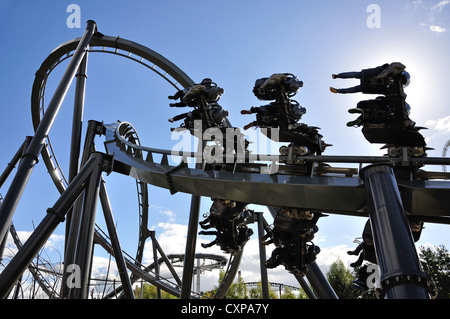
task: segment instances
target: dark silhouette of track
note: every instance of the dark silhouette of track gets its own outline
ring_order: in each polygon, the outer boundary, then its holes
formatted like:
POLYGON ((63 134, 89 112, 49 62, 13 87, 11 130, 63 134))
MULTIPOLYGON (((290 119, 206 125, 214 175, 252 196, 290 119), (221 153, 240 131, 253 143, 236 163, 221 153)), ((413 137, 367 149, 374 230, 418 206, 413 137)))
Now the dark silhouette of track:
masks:
MULTIPOLYGON (((206 163, 202 150, 195 152, 176 152, 143 146, 132 123, 120 122, 106 124, 90 120, 80 167, 77 167, 81 145, 81 132, 74 133, 71 142, 71 164, 66 178, 53 150, 48 133, 73 77, 64 76, 47 108, 44 102, 46 83, 52 71, 64 60, 70 59, 67 74, 73 75, 77 69, 82 74, 86 72, 84 60, 87 54, 100 53, 114 54, 133 60, 159 75, 177 90, 194 86, 194 82, 175 65, 157 53, 135 42, 101 34, 93 21, 89 21, 85 36, 64 43, 52 52, 37 71, 32 91, 32 117, 36 135, 32 138, 28 148, 22 147, 21 157, 26 161, 20 166, 0 211, 2 236, 10 229, 10 221, 33 167, 41 155, 55 185, 62 196, 48 211, 48 215, 0 275, 0 291, 3 298, 7 297, 13 285, 58 224, 68 217, 66 237, 67 245, 66 265, 84 263, 82 287, 62 292, 61 298, 87 298, 91 247, 94 241, 116 257, 125 297, 132 298, 131 282, 139 278, 151 283, 161 289, 181 298, 198 298, 191 292, 192 264, 194 259, 200 197, 207 197, 271 207, 271 214, 276 218, 281 208, 292 207, 313 213, 341 214, 374 218, 373 207, 386 206, 369 186, 377 172, 385 174, 382 180, 390 182, 393 190, 389 195, 398 195, 399 213, 407 212, 406 216, 424 222, 449 223, 450 204, 447 199, 450 194, 449 174, 424 170, 424 165, 449 165, 450 159, 408 155, 406 151, 394 156, 375 157, 369 156, 331 156, 310 153, 292 160, 289 154, 280 155, 268 162, 265 154, 246 154, 241 162, 235 161, 235 155, 225 155, 226 164, 206 163), (150 236, 148 229, 148 184, 167 189, 173 194, 180 192, 192 195, 191 209, 184 261, 183 278, 174 282, 168 281, 141 264, 145 242, 150 236), (138 190, 140 227, 136 258, 123 253, 115 230, 102 172, 124 174, 136 180, 138 190), (107 223, 109 236, 101 230, 94 227, 96 201, 100 199, 107 223), (94 141, 95 134, 104 136, 105 153, 96 147, 94 141), (179 165, 169 164, 169 158, 183 158, 179 165), (188 157, 198 161, 193 168, 186 164, 188 157), (126 268, 132 272, 131 280, 126 274, 126 268), (357 163, 359 168, 345 167, 357 163), (85 201, 77 201, 82 195, 85 201)), ((312 261, 306 274, 318 297, 335 298, 334 292, 330 292, 316 264, 312 261)), ((223 298, 236 275, 244 250, 230 256, 226 274, 215 298, 223 298)), ((82 76, 77 78, 75 117, 82 112, 84 84, 82 76)), ((271 231, 262 218, 252 221, 258 223, 260 240, 271 231)), ((303 287, 302 276, 294 274, 303 287)), ((394 253, 390 251, 383 258, 389 259, 394 253)), ((35 278, 39 281, 40 275, 36 271, 35 278)), ((261 273, 265 271, 261 259, 261 273)), ((392 288, 387 279, 387 290, 392 288)), ((73 132, 79 131, 74 125, 73 132)), ((421 274, 413 274, 420 279, 421 274)))

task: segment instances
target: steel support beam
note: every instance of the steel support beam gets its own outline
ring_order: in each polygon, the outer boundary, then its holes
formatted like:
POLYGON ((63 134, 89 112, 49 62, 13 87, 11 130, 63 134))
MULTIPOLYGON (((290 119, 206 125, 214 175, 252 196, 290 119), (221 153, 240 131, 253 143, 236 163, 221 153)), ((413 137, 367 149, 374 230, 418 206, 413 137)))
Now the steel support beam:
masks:
POLYGON ((120 278, 121 278, 122 286, 126 299, 134 299, 134 295, 130 278, 127 272, 127 268, 125 260, 120 243, 116 229, 108 195, 106 190, 105 183, 103 179, 101 179, 100 190, 100 200, 104 214, 105 222, 106 223, 109 235, 114 252, 114 256, 117 265, 120 278))
POLYGON ((7 298, 10 291, 16 282, 28 266, 39 251, 47 241, 57 226, 64 221, 65 215, 86 186, 93 172, 102 164, 103 158, 103 154, 95 153, 83 167, 80 172, 69 185, 52 207, 47 210, 47 214, 36 228, 28 239, 10 262, 0 274, 0 298, 7 298))
POLYGON ((74 178, 77 173, 79 168, 79 164, 81 144, 82 127, 83 119, 85 92, 86 83, 87 75, 87 69, 88 53, 87 50, 77 72, 76 77, 75 97, 74 104, 72 127, 71 145, 70 152, 69 175, 69 182, 74 178))
POLYGON ((201 197, 196 195, 192 195, 190 212, 188 224, 188 229, 186 242, 185 255, 182 278, 181 295, 181 299, 190 299, 191 293, 193 270, 195 258, 195 250, 199 218, 199 211, 200 207, 201 197))
POLYGON ((299 275, 294 275, 295 277, 298 281, 301 287, 308 297, 310 299, 317 299, 316 295, 314 293, 311 288, 306 281, 303 276, 299 275))
MULTIPOLYGON (((82 215, 85 194, 82 193, 71 208, 71 210, 67 213, 71 220, 66 220, 66 235, 65 240, 64 263, 63 282, 66 282, 67 278, 70 274, 67 270, 67 266, 74 264, 74 256, 78 239, 82 215)), ((85 165, 91 153, 95 151, 94 139, 98 128, 98 122, 89 120, 85 140, 81 161, 81 165, 85 165)), ((69 289, 68 285, 61 285, 61 298, 69 298, 69 289)))
MULTIPOLYGON (((183 266, 182 281, 180 297, 182 299, 190 299, 192 287, 192 281, 194 268, 195 254, 195 248, 196 244, 200 209, 201 197, 197 195, 192 195, 188 225, 188 229, 186 243, 184 264, 183 266)), ((198 148, 198 152, 203 152, 204 147, 207 143, 200 138, 199 139, 198 148)), ((201 162, 196 164, 196 168, 201 168, 202 164, 201 162)))
POLYGON ((89 20, 84 34, 78 45, 76 50, 48 106, 46 111, 41 120, 26 152, 23 156, 22 161, 0 208, 0 242, 6 236, 15 211, 36 163, 52 126, 76 72, 81 62, 84 57, 92 37, 97 31, 96 22, 89 20))
MULTIPOLYGON (((87 75, 86 76, 87 70, 88 53, 87 51, 78 69, 76 76, 76 82, 74 106, 73 115, 70 153, 69 172, 69 184, 71 182, 78 172, 79 168, 82 129, 83 115, 84 109, 85 87, 87 75)), ((67 214, 66 223, 66 237, 67 239, 70 229, 70 224, 72 212, 71 211, 67 214)))
POLYGON ((264 236, 264 220, 262 212, 255 212, 258 228, 258 236, 260 259, 260 269, 261 281, 262 295, 262 299, 269 299, 269 283, 268 278, 267 269, 265 265, 266 257, 266 253, 265 246, 262 241, 264 236))
POLYGON ((160 245, 156 238, 156 236, 153 237, 152 240, 157 250, 161 256, 161 257, 165 263, 172 275, 175 280, 176 280, 177 284, 181 286, 181 280, 175 270, 172 264, 160 245))
POLYGON ((338 297, 318 266, 316 262, 314 262, 307 265, 307 270, 305 274, 314 292, 318 299, 338 299, 338 297))
MULTIPOLYGON (((157 248, 155 235, 155 231, 150 231, 150 235, 152 242, 153 256, 154 260, 154 264, 155 276, 156 280, 159 280, 159 266, 157 252, 157 248)), ((157 288, 157 295, 158 299, 162 299, 161 290, 158 286, 157 288)))
MULTIPOLYGON (((25 140, 19 148, 15 155, 13 157, 11 161, 10 161, 0 177, 0 188, 2 187, 4 183, 11 173, 12 171, 16 166, 23 154, 26 150, 32 138, 33 137, 27 136, 25 140)), ((7 235, 5 235, 3 239, 4 240, 0 240, 0 263, 3 258, 4 250, 6 246, 7 239, 7 235)), ((2 200, 0 198, 0 205, 2 204, 2 200)))
POLYGON ((32 138, 31 136, 27 136, 24 141, 19 148, 16 153, 8 164, 6 168, 0 177, 0 188, 2 187, 4 183, 11 173, 13 169, 14 169, 24 153, 28 147, 30 142, 32 138))
POLYGON ((94 233, 96 210, 99 197, 100 184, 102 169, 100 165, 97 165, 94 169, 91 175, 85 190, 85 194, 82 215, 80 221, 80 227, 77 234, 77 241, 74 254, 73 264, 78 266, 80 270, 80 279, 81 287, 74 286, 69 289, 69 298, 76 299, 87 299, 88 295, 88 289, 92 264, 92 260, 94 244, 94 233))
POLYGON ((423 278, 425 282, 426 275, 422 271, 409 224, 403 206, 402 201, 392 167, 388 164, 374 164, 361 169, 360 175, 363 180, 366 189, 369 212, 378 265, 380 266, 381 278, 381 283, 385 285, 385 298, 390 299, 429 299, 429 295, 423 286, 418 283, 423 278))

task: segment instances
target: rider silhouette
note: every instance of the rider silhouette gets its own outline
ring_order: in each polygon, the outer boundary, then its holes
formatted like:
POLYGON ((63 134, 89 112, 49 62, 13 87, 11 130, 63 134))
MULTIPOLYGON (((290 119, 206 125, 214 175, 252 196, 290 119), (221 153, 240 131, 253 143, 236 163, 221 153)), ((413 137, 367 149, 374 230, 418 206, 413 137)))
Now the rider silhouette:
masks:
POLYGON ((343 79, 355 78, 360 80, 360 84, 353 87, 337 89, 333 87, 330 87, 330 92, 343 94, 360 92, 370 94, 380 94, 397 93, 389 91, 389 77, 402 73, 403 84, 406 85, 409 83, 409 74, 404 71, 405 66, 399 62, 395 62, 390 64, 386 63, 380 66, 374 68, 364 69, 358 72, 353 71, 351 72, 345 72, 331 75, 334 80, 338 78, 343 79))

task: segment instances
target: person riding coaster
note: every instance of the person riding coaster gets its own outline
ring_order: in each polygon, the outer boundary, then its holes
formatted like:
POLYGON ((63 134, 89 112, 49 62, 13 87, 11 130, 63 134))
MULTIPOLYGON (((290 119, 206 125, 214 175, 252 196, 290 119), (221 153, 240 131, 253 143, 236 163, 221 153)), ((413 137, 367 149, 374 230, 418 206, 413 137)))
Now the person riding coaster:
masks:
POLYGON ((263 239, 268 241, 263 242, 266 245, 274 243, 276 247, 272 252, 271 257, 265 262, 266 268, 275 268, 280 265, 284 265, 285 269, 294 274, 301 275, 305 273, 307 265, 315 261, 317 255, 320 251, 319 247, 315 245, 312 241, 318 230, 316 223, 320 217, 327 216, 321 213, 313 213, 302 209, 286 207, 281 209, 275 218, 273 228, 263 239))
POLYGON ((270 129, 261 131, 273 140, 275 135, 278 142, 290 142, 297 146, 305 146, 308 150, 307 154, 321 154, 328 144, 322 142, 322 136, 318 132, 319 127, 311 127, 306 124, 298 122, 307 111, 305 107, 301 106, 299 102, 291 99, 299 90, 303 86, 303 82, 298 80, 292 73, 275 73, 269 77, 256 80, 253 92, 258 99, 266 101, 275 100, 274 102, 258 107, 253 107, 249 110, 242 110, 240 114, 256 114, 256 120, 243 127, 245 130, 251 127, 269 128, 270 129), (279 129, 276 135, 271 134, 271 129, 279 129))
MULTIPOLYGON (((416 156, 421 156, 425 154, 426 144, 424 137, 418 131, 424 127, 417 127, 413 121, 409 117, 410 111, 410 107, 406 100, 406 95, 403 90, 410 84, 410 75, 405 69, 406 67, 400 62, 389 63, 377 67, 368 69, 364 69, 358 72, 346 72, 332 75, 332 79, 341 79, 356 78, 360 80, 360 84, 353 87, 342 89, 337 89, 330 87, 331 92, 344 94, 360 92, 366 94, 382 94, 374 99, 358 102, 357 107, 349 110, 350 114, 360 114, 357 119, 346 123, 350 127, 357 127, 362 126, 362 132, 365 138, 371 143, 383 143, 391 149, 399 149, 405 147, 412 149, 410 153, 416 156)), ((390 154, 395 152, 390 150, 390 154)))
POLYGON ((203 131, 211 127, 226 128, 231 126, 227 118, 229 113, 218 104, 219 99, 224 92, 222 88, 218 87, 211 79, 205 77, 200 84, 196 84, 188 88, 179 91, 174 95, 169 97, 169 99, 180 99, 180 102, 168 104, 171 107, 191 107, 195 109, 189 112, 185 112, 168 120, 172 123, 184 119, 184 123, 180 127, 181 130, 187 129, 193 134, 195 128, 194 121, 198 120, 201 121, 203 131))
MULTIPOLYGON (((169 107, 193 107, 192 111, 186 112, 169 119, 171 123, 181 120, 184 120, 180 127, 170 129, 173 131, 179 131, 188 130, 192 135, 201 134, 204 140, 208 141, 215 137, 212 142, 214 145, 206 145, 204 151, 206 157, 210 158, 219 159, 219 157, 209 153, 212 148, 215 151, 221 148, 221 154, 235 154, 239 152, 245 153, 249 143, 239 129, 233 127, 227 118, 229 114, 227 110, 223 109, 218 102, 224 90, 209 78, 205 78, 200 83, 178 91, 175 95, 167 97, 174 100, 181 99, 176 103, 171 103, 169 107), (221 130, 218 138, 217 131, 212 129, 221 130), (231 130, 232 134, 229 134, 231 130)), ((221 158, 220 162, 224 162, 221 158)))
POLYGON ((228 200, 212 199, 213 203, 208 214, 204 215, 205 219, 199 223, 203 230, 199 232, 199 235, 213 235, 217 237, 214 240, 208 244, 202 243, 202 247, 207 248, 217 244, 224 252, 234 255, 240 252, 253 233, 252 229, 248 228, 247 224, 251 219, 253 215, 253 211, 246 209, 247 204, 245 203, 228 200), (214 227, 216 231, 205 231, 214 227))

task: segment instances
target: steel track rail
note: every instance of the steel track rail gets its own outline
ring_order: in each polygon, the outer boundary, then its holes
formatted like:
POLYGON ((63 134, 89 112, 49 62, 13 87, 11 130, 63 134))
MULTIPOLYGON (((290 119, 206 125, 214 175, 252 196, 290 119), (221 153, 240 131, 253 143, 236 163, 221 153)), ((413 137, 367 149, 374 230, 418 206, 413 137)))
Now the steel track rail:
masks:
MULTIPOLYGON (((232 200, 268 206, 289 207, 300 207, 314 211, 361 216, 368 216, 365 191, 362 180, 357 176, 314 175, 276 174, 269 175, 258 172, 214 170, 191 168, 184 166, 179 167, 167 164, 171 151, 151 148, 134 145, 122 137, 118 132, 120 125, 129 125, 120 122, 105 126, 105 146, 109 154, 114 156, 115 162, 113 170, 120 173, 131 176, 156 186, 195 195, 232 200), (138 150, 144 153, 141 158, 137 158, 132 155, 138 150), (161 155, 161 162, 157 163, 153 159, 155 154, 161 155)), ((450 194, 450 182, 445 180, 411 180, 406 178, 398 180, 399 188, 402 194, 406 211, 411 215, 418 216, 426 216, 427 220, 440 223, 450 217, 450 204, 446 199, 450 194)), ((348 157, 332 158, 336 161, 355 163, 359 161, 376 162, 402 161, 401 159, 378 157, 363 158, 357 157, 352 158, 348 157)), ((448 159, 417 159, 416 161, 440 164, 448 159)), ((330 157, 322 156, 317 158, 313 157, 305 159, 316 162, 324 161, 330 157)), ((191 152, 176 154, 185 157, 199 155, 191 152)))

